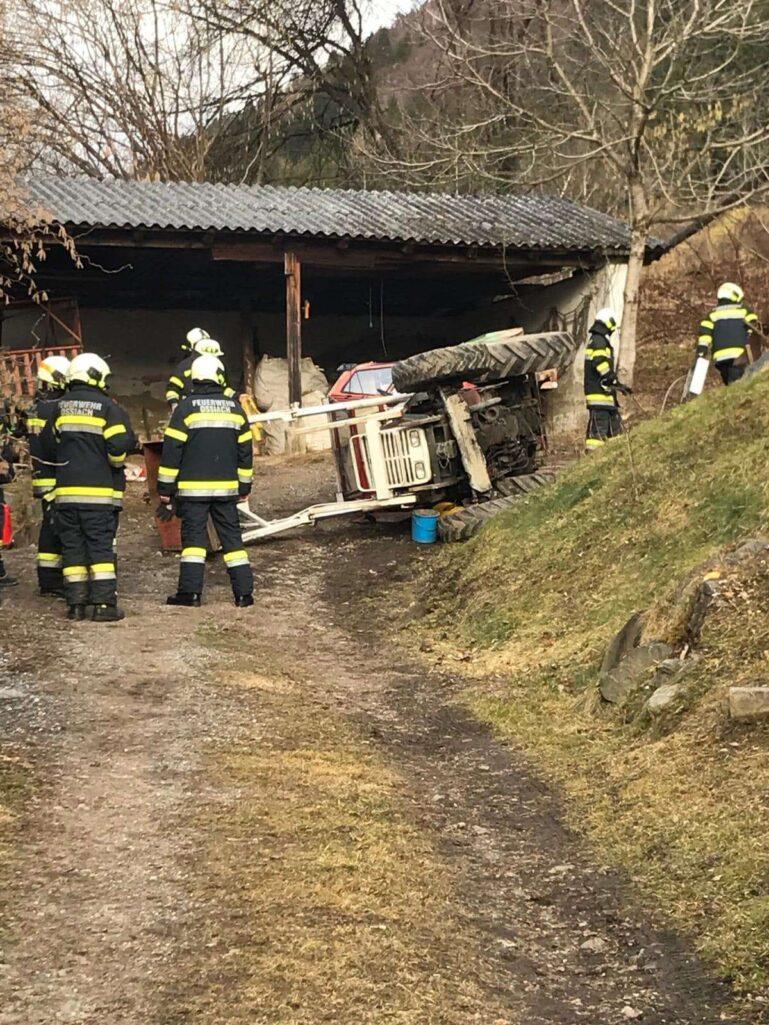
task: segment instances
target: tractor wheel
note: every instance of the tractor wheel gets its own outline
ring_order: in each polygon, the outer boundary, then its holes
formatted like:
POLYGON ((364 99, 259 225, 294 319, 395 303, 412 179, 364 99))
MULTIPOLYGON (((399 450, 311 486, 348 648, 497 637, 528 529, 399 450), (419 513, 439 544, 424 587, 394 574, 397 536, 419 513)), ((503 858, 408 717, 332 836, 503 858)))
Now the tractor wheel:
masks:
POLYGON ((458 542, 467 540, 492 518, 515 506, 518 501, 543 486, 552 483, 554 476, 548 473, 537 473, 516 477, 509 477, 497 482, 495 486, 505 496, 465 508, 439 520, 439 536, 443 542, 458 542))
POLYGON ((399 392, 412 392, 448 381, 465 381, 485 383, 552 369, 562 369, 568 367, 574 359, 579 344, 569 332, 553 332, 525 335, 510 330, 492 333, 459 345, 427 351, 405 359, 393 366, 393 382, 399 392))

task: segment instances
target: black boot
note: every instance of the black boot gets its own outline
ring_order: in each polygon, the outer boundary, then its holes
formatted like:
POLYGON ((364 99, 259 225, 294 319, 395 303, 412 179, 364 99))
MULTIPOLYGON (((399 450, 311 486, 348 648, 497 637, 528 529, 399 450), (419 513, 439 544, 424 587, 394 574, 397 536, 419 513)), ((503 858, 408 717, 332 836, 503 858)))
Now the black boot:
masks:
POLYGON ((254 600, 253 595, 249 594, 235 598, 235 603, 236 607, 241 608, 252 607, 254 604, 254 600))
POLYGON ((15 577, 9 576, 5 568, 0 560, 0 588, 15 586, 19 583, 15 577))
POLYGON ((121 621, 125 618, 125 614, 123 610, 116 606, 106 605, 95 605, 92 618, 94 622, 108 623, 121 621))
POLYGON ((173 606, 192 607, 196 608, 201 606, 201 595, 187 592, 180 592, 167 598, 166 603, 169 606, 173 606))
POLYGON ((67 619, 73 621, 81 621, 85 620, 85 605, 81 604, 75 605, 68 605, 67 619))

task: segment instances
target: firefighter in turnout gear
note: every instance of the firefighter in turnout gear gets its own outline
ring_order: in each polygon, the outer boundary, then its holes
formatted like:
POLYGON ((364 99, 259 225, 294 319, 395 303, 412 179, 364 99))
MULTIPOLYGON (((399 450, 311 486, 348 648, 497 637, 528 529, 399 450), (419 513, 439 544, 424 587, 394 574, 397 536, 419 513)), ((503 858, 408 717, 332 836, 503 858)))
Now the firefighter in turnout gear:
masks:
POLYGON ((45 458, 56 466, 55 501, 56 519, 62 544, 64 588, 70 619, 83 620, 87 605, 94 605, 93 618, 95 622, 115 622, 125 617, 117 605, 117 581, 113 550, 115 523, 114 493, 116 489, 113 473, 121 468, 132 445, 133 433, 126 414, 106 393, 111 369, 104 360, 92 353, 82 353, 73 359, 69 367, 67 392, 59 401, 55 416, 49 419, 42 433, 42 448, 45 458))
POLYGON ((182 523, 181 530, 183 547, 177 593, 166 600, 169 605, 196 607, 200 605, 207 548, 207 524, 209 515, 219 536, 237 607, 253 606, 253 574, 243 544, 237 509, 238 502, 250 494, 253 476, 253 452, 251 431, 243 409, 235 398, 225 394, 224 366, 216 356, 205 355, 197 358, 191 368, 192 390, 177 406, 165 434, 157 487, 162 503, 169 505, 174 502, 182 523))
POLYGON ((750 332, 758 326, 758 316, 744 305, 744 290, 737 284, 729 282, 723 284, 717 291, 717 305, 701 323, 698 340, 697 355, 714 361, 724 383, 728 386, 741 378, 745 371, 746 356, 750 332))
POLYGON ((45 461, 42 450, 42 433, 49 419, 57 415, 58 405, 65 392, 70 361, 66 357, 53 355, 43 360, 39 366, 37 376, 37 390, 35 401, 28 414, 27 425, 34 497, 42 501, 42 517, 38 543, 37 566, 37 575, 40 594, 46 596, 63 597, 62 551, 53 502, 55 496, 56 468, 45 461))
POLYGON ((600 310, 590 332, 590 337, 585 352, 584 386, 589 418, 586 442, 586 450, 590 452, 603 446, 608 439, 619 435, 624 431, 616 392, 631 394, 630 390, 618 380, 615 368, 615 358, 611 340, 618 327, 618 318, 612 309, 605 308, 600 310))
MULTIPOLYGON (((210 341, 210 335, 204 329, 196 327, 190 330, 181 346, 182 358, 174 370, 169 379, 166 390, 166 400, 169 404, 172 412, 174 408, 189 391, 190 383, 190 367, 200 353, 195 349, 198 345, 206 341, 210 341)), ((218 343, 214 343, 218 347, 218 343)))

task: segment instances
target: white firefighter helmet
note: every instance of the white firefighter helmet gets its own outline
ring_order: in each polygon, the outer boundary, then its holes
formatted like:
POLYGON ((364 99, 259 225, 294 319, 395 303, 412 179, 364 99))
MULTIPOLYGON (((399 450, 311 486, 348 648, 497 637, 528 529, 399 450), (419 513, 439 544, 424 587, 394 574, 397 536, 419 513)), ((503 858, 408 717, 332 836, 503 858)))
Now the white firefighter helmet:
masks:
POLYGON ((81 353, 74 357, 69 366, 67 377, 69 383, 78 382, 88 384, 106 390, 108 386, 108 380, 111 374, 111 369, 105 360, 96 354, 92 353, 81 353))
POLYGON ((208 355, 220 357, 224 354, 219 342, 207 336, 193 344, 193 350, 200 355, 208 355))
POLYGON ((210 336, 206 330, 199 327, 195 327, 187 332, 185 348, 195 350, 197 344, 202 341, 209 338, 210 336))
POLYGON ((67 382, 67 378, 70 362, 65 356, 52 355, 45 358, 39 365, 37 373, 37 380, 39 384, 50 386, 56 388, 63 388, 67 382))
POLYGON ((225 369, 223 363, 215 355, 199 355, 191 365, 191 377, 193 381, 204 382, 210 382, 224 385, 225 379, 225 369))
POLYGON ((744 297, 744 291, 740 285, 732 282, 726 282, 720 286, 717 293, 717 297, 719 301, 727 301, 733 303, 739 303, 743 301, 744 297))
POLYGON ((605 307, 598 311, 596 318, 599 322, 605 325, 610 331, 614 332, 619 327, 619 321, 616 313, 611 307, 605 307))

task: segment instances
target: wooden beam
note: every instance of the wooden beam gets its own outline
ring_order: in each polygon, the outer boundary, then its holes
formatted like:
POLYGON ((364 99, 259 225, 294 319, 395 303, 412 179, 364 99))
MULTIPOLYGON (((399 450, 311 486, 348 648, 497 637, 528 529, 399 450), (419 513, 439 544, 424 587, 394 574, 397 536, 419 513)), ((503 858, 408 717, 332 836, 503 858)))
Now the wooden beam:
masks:
POLYGON ((289 404, 301 404, 302 396, 301 369, 302 347, 301 271, 301 263, 297 254, 292 251, 286 251, 284 261, 286 284, 286 309, 287 351, 289 386, 289 404))

